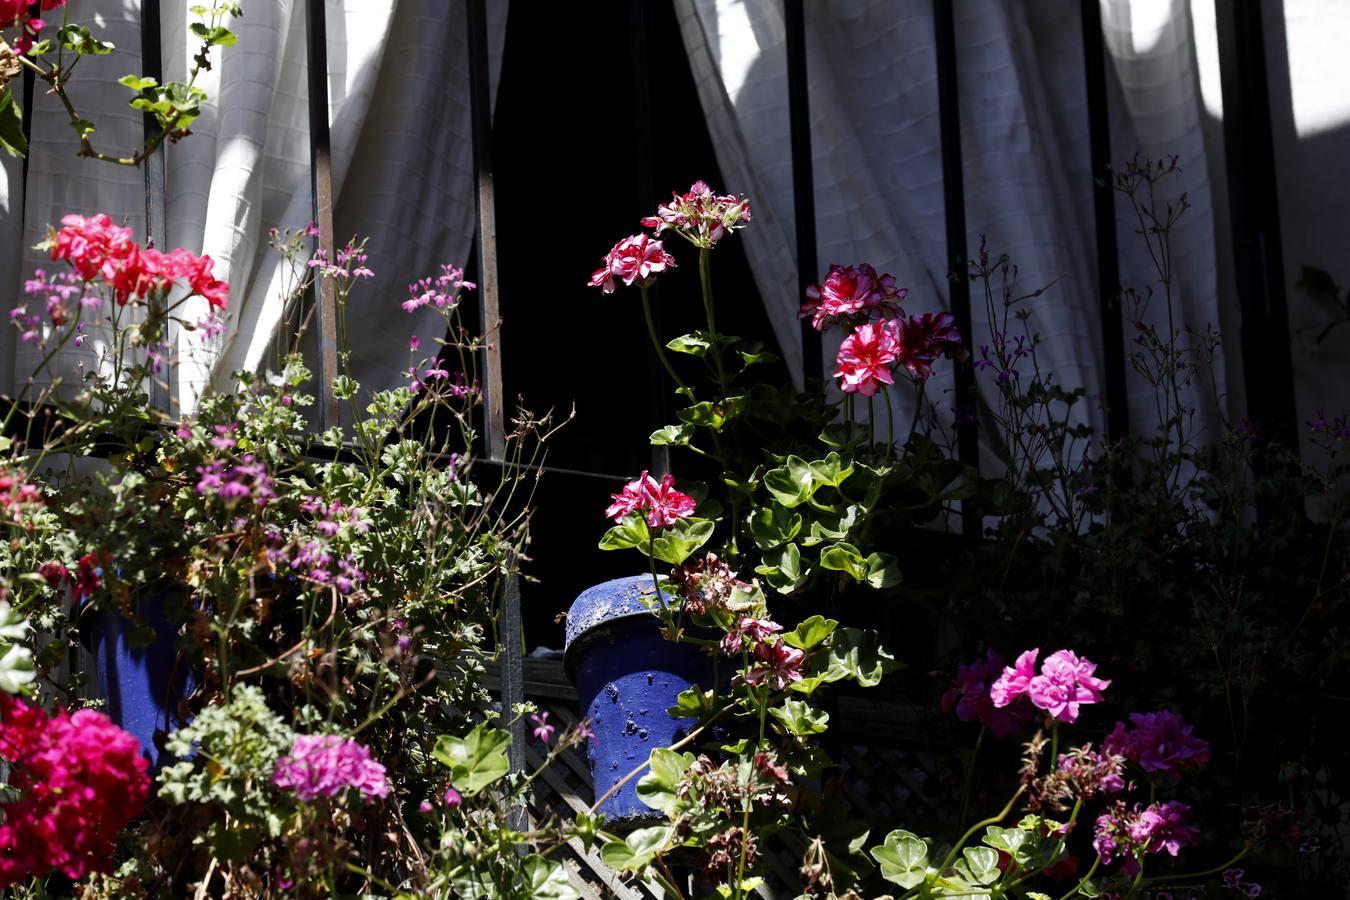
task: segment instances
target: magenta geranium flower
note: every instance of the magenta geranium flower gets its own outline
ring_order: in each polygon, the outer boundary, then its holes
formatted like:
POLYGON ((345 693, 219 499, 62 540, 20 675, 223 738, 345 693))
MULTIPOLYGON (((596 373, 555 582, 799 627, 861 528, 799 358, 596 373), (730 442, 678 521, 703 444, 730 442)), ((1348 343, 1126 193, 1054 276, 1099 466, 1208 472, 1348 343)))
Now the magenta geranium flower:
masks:
POLYGON ((941 705, 944 712, 955 711, 958 718, 966 722, 979 721, 999 738, 1015 734, 1031 717, 1031 708, 1026 704, 996 706, 991 697, 991 688, 1005 668, 1003 657, 990 648, 985 659, 959 666, 955 685, 942 696, 941 705))
POLYGON ((679 519, 692 515, 695 508, 695 500, 674 488, 674 477, 667 472, 659 483, 645 471, 636 480, 625 485, 621 492, 610 496, 613 501, 604 514, 619 524, 629 515, 635 512, 644 513, 648 526, 654 528, 669 526, 679 519))
POLYGON ((104 714, 86 708, 71 715, 60 709, 50 718, 44 710, 0 691, 0 757, 10 762, 9 785, 14 791, 0 806, 0 889, 12 886, 34 876, 40 878, 55 870, 77 880, 92 872, 107 871, 119 833, 143 808, 149 789, 148 763, 136 739, 112 723, 104 714))
POLYGON ((1067 650, 1059 650, 1047 657, 1041 666, 1039 674, 1034 670, 1039 650, 1029 650, 1020 655, 1015 666, 1006 668, 990 689, 991 700, 996 707, 1008 707, 1024 696, 1036 707, 1045 711, 1055 720, 1071 723, 1077 719, 1081 705, 1099 703, 1110 681, 1095 677, 1096 664, 1067 650))
POLYGON ((870 398, 880 389, 881 384, 894 384, 891 368, 899 357, 899 347, 892 332, 882 323, 869 323, 859 327, 842 342, 836 361, 838 366, 835 376, 841 379, 841 390, 846 393, 855 392, 870 398))
POLYGON ((1165 774, 1174 780, 1180 778, 1180 770, 1202 766, 1210 760, 1210 744, 1192 734, 1193 729, 1179 714, 1164 710, 1152 713, 1132 713, 1129 717, 1131 727, 1120 721, 1103 742, 1103 749, 1123 756, 1138 764, 1145 772, 1165 774))
POLYGON ((990 689, 991 700, 995 706, 1000 708, 1007 707, 1020 698, 1026 696, 1030 681, 1035 675, 1035 669, 1039 648, 1023 652, 1017 657, 1014 666, 1005 668, 1002 674, 995 680, 990 689))
POLYGON ((944 356, 950 358, 959 356, 963 351, 962 340, 951 313, 929 313, 890 320, 887 324, 894 335, 899 349, 899 364, 905 368, 915 380, 922 382, 933 376, 932 363, 944 356))

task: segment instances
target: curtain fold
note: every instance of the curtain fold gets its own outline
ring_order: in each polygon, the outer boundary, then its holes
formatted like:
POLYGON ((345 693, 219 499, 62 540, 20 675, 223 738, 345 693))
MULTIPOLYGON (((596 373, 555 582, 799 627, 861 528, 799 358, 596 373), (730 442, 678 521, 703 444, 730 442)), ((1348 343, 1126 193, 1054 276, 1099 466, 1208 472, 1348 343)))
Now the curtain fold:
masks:
MULTIPOLYGON (((1049 289, 1030 304, 1030 329, 1039 335, 1042 366, 1065 388, 1084 387, 1092 398, 1104 393, 1086 102, 1078 0, 1010 4, 991 0, 963 0, 955 8, 968 252, 975 257, 983 239, 994 254, 1007 253, 1017 265, 1020 290, 1049 289)), ((949 304, 932 5, 928 0, 860 0, 844 4, 805 5, 819 257, 821 265, 869 262, 910 288, 907 313, 943 308, 949 304)), ((755 204, 756 224, 743 233, 753 269, 789 363, 800 378, 791 175, 783 19, 781 0, 676 0, 681 27, 726 183, 721 189, 749 194, 755 204)), ((1175 233, 1177 317, 1198 327, 1221 319, 1217 298, 1216 236, 1211 158, 1215 153, 1197 86, 1196 46, 1186 5, 1102 0, 1110 70, 1113 157, 1182 155, 1184 171, 1168 190, 1188 193, 1192 208, 1175 233), (1143 23, 1133 16, 1140 7, 1153 15, 1143 23)), ((1123 282, 1160 291, 1124 203, 1118 201, 1123 282)), ((1131 417, 1138 431, 1152 426, 1152 388, 1130 378, 1131 417)), ((951 366, 929 382, 927 399, 951 422, 951 366)), ((972 299, 975 347, 992 342, 984 298, 975 284, 972 299)), ((1218 414, 1198 390, 1185 400, 1212 429, 1218 414)), ((1082 405, 1079 414, 1101 434, 1106 422, 1100 406, 1082 405)), ((1156 297, 1144 314, 1148 321, 1166 322, 1166 310, 1156 297)), ((985 404, 994 396, 991 377, 979 377, 985 404)), ((1226 378, 1221 357, 1217 381, 1222 395, 1226 378)), ((999 454, 986 444, 982 456, 993 463, 999 454)))
MULTIPOLYGON (((475 224, 464 0, 326 0, 329 104, 338 245, 356 230, 369 238, 374 279, 360 286, 347 311, 347 329, 353 337, 353 375, 374 390, 397 384, 409 335, 440 336, 439 319, 406 320, 399 306, 408 282, 435 271, 439 262, 463 263, 471 248, 475 224)), ((189 413, 206 384, 226 385, 233 369, 264 367, 271 338, 280 321, 285 275, 280 258, 267 247, 270 228, 305 227, 311 220, 305 5, 301 0, 245 0, 245 15, 230 24, 239 42, 218 51, 198 82, 210 96, 190 136, 166 149, 167 243, 213 256, 217 275, 232 284, 226 333, 208 346, 198 333, 178 332, 174 401, 176 410, 189 413)), ((7 161, 0 171, 0 276, 13 294, 44 258, 30 247, 66 213, 106 212, 145 239, 143 172, 74 157, 77 142, 57 99, 39 95, 32 110, 33 142, 25 197, 18 165, 7 161)), ((126 105, 130 95, 115 80, 139 67, 139 1, 131 0, 113 11, 91 0, 71 0, 70 16, 119 48, 113 56, 86 58, 71 88, 79 105, 98 121, 97 145, 129 149, 141 140, 141 116, 126 105)), ((165 2, 161 13, 166 80, 184 78, 196 47, 189 39, 186 4, 165 2)), ((31 372, 40 357, 7 334, 0 345, 0 389, 11 389, 31 372)), ((494 89, 500 66, 508 4, 488 3, 489 60, 494 89)), ((62 352, 61 367, 70 372, 95 362, 89 348, 62 352)))

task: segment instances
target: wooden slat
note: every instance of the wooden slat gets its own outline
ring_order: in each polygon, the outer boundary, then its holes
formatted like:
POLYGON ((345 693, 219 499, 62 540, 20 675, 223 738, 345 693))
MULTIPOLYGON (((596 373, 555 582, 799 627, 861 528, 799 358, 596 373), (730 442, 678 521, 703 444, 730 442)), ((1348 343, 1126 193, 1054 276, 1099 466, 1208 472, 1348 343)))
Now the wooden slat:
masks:
MULTIPOLYGON (((309 123, 311 148, 312 208, 315 223, 319 232, 318 243, 330 264, 335 264, 334 213, 330 132, 325 0, 309 0, 307 7, 307 52, 309 123)), ((315 311, 318 335, 317 380, 321 393, 318 411, 320 431, 339 424, 338 402, 331 389, 332 383, 338 374, 336 288, 331 277, 321 275, 314 281, 315 311)))

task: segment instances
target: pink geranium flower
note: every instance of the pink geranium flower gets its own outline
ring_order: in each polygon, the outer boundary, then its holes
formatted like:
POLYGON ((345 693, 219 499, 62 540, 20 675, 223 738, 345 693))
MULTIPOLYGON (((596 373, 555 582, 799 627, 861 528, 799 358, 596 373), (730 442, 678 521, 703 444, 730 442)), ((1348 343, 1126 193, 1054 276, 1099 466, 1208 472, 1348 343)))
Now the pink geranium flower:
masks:
POLYGON ((612 293, 616 287, 615 278, 622 280, 625 285, 649 286, 656 274, 676 266, 674 257, 664 250, 662 242, 644 234, 638 234, 624 239, 615 245, 604 259, 604 265, 592 275, 589 285, 601 287, 604 293, 612 293))
POLYGON ((388 796, 389 787, 384 766, 372 758, 369 749, 354 740, 333 735, 304 735, 296 738, 289 754, 278 759, 272 782, 278 788, 292 790, 301 801, 309 802, 321 797, 334 797, 350 789, 358 790, 366 799, 388 796))
POLYGON ((773 642, 761 642, 756 644, 753 653, 756 663, 745 675, 745 683, 757 686, 767 679, 771 679, 776 689, 783 690, 793 683, 801 682, 803 678, 800 667, 804 659, 803 651, 788 645, 780 640, 773 642))
POLYGON ((692 515, 695 508, 695 500, 674 488, 674 477, 667 472, 659 483, 645 471, 636 480, 625 485, 621 492, 610 496, 613 501, 604 514, 619 524, 629 515, 635 512, 644 513, 648 526, 654 528, 669 526, 679 519, 692 515))
POLYGON ((995 680, 990 689, 991 700, 996 707, 1006 707, 1027 694, 1029 684, 1035 673, 1035 666, 1039 652, 1038 648, 1023 652, 1016 660, 1014 666, 1005 668, 1002 674, 995 680))
POLYGON ((706 183, 700 180, 694 183, 686 194, 673 193, 671 203, 658 206, 657 214, 640 220, 643 226, 654 229, 657 236, 672 229, 697 246, 710 249, 728 233, 735 230, 751 220, 750 203, 743 195, 716 195, 706 183))
POLYGON ((895 318, 887 323, 895 338, 898 348, 899 364, 905 368, 915 380, 922 382, 933 376, 932 364, 940 357, 959 357, 963 351, 962 339, 951 314, 943 312, 914 315, 907 318, 895 318))
POLYGON ((898 288, 895 277, 889 274, 879 275, 870 264, 846 267, 832 264, 822 284, 809 286, 805 291, 806 299, 799 313, 799 318, 812 317, 812 327, 820 331, 830 326, 868 318, 890 319, 901 313, 900 304, 907 294, 907 290, 898 288))
POLYGON ((838 352, 835 376, 841 379, 841 390, 846 393, 856 392, 866 397, 874 396, 882 384, 894 384, 891 368, 899 356, 899 347, 891 331, 882 323, 875 322, 860 326, 844 340, 838 352))

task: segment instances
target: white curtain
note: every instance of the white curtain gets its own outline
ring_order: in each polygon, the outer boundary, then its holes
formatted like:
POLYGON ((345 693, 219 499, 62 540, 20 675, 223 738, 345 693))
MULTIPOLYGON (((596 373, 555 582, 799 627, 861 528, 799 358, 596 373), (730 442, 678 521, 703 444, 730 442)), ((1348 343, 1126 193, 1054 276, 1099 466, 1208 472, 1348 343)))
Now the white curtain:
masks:
MULTIPOLYGON (((440 262, 463 263, 473 241, 474 217, 464 0, 327 0, 329 109, 339 247, 354 231, 368 237, 374 278, 360 288, 348 312, 354 373, 367 387, 390 387, 406 364, 408 336, 417 332, 426 346, 444 327, 435 316, 406 317, 399 306, 410 280, 434 272, 440 262)), ((305 5, 299 0, 243 0, 245 15, 229 24, 239 37, 237 45, 216 51, 212 68, 198 80, 210 97, 189 138, 167 148, 167 243, 212 255, 217 275, 232 284, 226 334, 206 349, 198 336, 181 332, 174 398, 177 409, 189 412, 206 383, 223 383, 233 369, 260 367, 281 312, 282 265, 266 243, 269 228, 302 227, 311 221, 305 5)), ((0 290, 11 297, 44 256, 30 247, 65 214, 105 212, 145 237, 144 181, 141 171, 75 158, 75 136, 57 99, 39 94, 34 103, 29 177, 25 197, 20 165, 7 159, 0 175, 0 290)), ((130 94, 115 79, 139 68, 139 1, 114 4, 72 0, 69 14, 118 46, 117 54, 83 60, 70 91, 98 126, 97 147, 132 149, 141 139, 141 116, 126 105, 130 94)), ((188 34, 187 4, 165 1, 162 14, 166 79, 183 78, 197 49, 188 34)), ((12 327, 0 339, 0 390, 11 390, 32 371, 38 359, 33 347, 15 344, 12 327)), ((504 39, 507 3, 488 3, 489 60, 495 84, 504 39)), ((74 350, 60 361, 66 369, 91 359, 74 350)))
MULTIPOLYGON (((993 252, 1009 254, 1019 267, 1021 289, 1054 285, 1032 304, 1031 328, 1040 335, 1042 360, 1060 384, 1101 397, 1104 384, 1079 3, 1075 0, 1038 0, 1034 3, 962 0, 955 4, 968 246, 973 257, 983 234, 993 252)), ((932 4, 927 0, 855 0, 805 6, 819 263, 869 262, 909 286, 908 313, 946 307, 948 296, 932 4)), ((1187 193, 1191 207, 1173 234, 1177 320, 1200 330, 1210 323, 1225 336, 1216 370, 1220 405, 1196 390, 1185 402, 1200 408, 1198 427, 1215 436, 1222 414, 1241 416, 1237 304, 1232 284, 1213 0, 1102 0, 1113 160, 1179 155, 1183 173, 1165 183, 1168 193, 1187 193)), ((726 184, 717 187, 752 196, 756 222, 741 233, 784 351, 799 376, 794 236, 782 0, 676 0, 682 30, 726 184)), ((1295 81, 1326 102, 1306 106, 1311 118, 1335 116, 1324 108, 1345 82, 1336 69, 1343 40, 1317 40, 1318 28, 1346 38, 1350 14, 1331 0, 1286 0, 1295 81), (1327 52, 1295 55, 1300 42, 1327 52)), ((1345 284, 1346 190, 1323 185, 1312 221, 1300 213, 1299 198, 1285 189, 1285 236, 1321 229, 1322 267, 1339 267, 1345 284), (1334 224, 1339 255, 1321 223, 1334 224)), ((1123 284, 1142 290, 1159 287, 1127 203, 1116 200, 1123 284)), ((1151 388, 1129 372, 1131 427, 1146 434, 1156 423, 1151 388)), ((974 345, 989 343, 989 323, 978 290, 973 295, 974 345)), ((1333 175, 1334 165, 1310 176, 1294 164, 1279 176, 1304 184, 1333 175)), ((1300 397, 1319 390, 1300 353, 1300 397)), ((1082 412, 1103 433, 1104 411, 1096 404, 1082 412)), ((1165 325, 1165 306, 1159 298, 1150 305, 1151 320, 1165 325)), ((949 365, 928 393, 952 389, 949 365)), ((1305 145, 1286 141, 1284 162, 1293 163, 1305 145)), ((1304 309, 1290 286, 1295 325, 1304 309)), ((979 377, 984 398, 991 395, 991 378, 979 377)), ((1267 16, 1282 17, 1281 4, 1267 4, 1267 16)), ((1350 341, 1349 324, 1339 333, 1341 351, 1350 341)))

